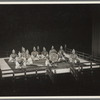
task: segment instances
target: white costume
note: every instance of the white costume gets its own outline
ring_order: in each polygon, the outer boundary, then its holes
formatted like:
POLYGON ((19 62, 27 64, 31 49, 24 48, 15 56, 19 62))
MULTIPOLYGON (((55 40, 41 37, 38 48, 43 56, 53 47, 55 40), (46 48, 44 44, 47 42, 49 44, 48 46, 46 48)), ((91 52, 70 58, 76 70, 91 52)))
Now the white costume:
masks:
POLYGON ((61 46, 60 45, 60 49, 58 53, 58 61, 64 61, 65 60, 63 47, 61 46))
POLYGON ((75 63, 79 62, 77 54, 75 54, 75 50, 73 48, 72 53, 70 56, 69 61, 73 63, 75 63))
POLYGON ((33 47, 33 52, 31 53, 31 57, 33 61, 39 60, 38 55, 37 57, 38 53, 39 52, 37 52, 35 47, 33 47))
POLYGON ((28 50, 26 50, 26 54, 25 55, 24 60, 26 64, 26 65, 30 65, 34 63, 33 62, 28 50))
POLYGON ((46 59, 45 64, 45 66, 51 66, 51 64, 49 60, 50 59, 46 59))
POLYGON ((14 48, 12 51, 12 54, 10 55, 9 62, 15 62, 17 55, 15 52, 14 48))
POLYGON ((15 68, 17 69, 22 67, 26 67, 25 59, 23 58, 20 52, 18 53, 18 57, 16 57, 15 68))
POLYGON ((43 51, 41 53, 43 59, 46 59, 48 56, 48 52, 47 52, 45 47, 43 47, 43 51))

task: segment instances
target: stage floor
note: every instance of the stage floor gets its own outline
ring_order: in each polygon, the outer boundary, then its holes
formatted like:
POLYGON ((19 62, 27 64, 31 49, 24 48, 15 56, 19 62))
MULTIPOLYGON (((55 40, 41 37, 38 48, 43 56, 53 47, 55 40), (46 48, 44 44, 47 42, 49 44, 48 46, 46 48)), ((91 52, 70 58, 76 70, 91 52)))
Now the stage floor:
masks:
MULTIPOLYGON (((28 75, 42 74, 46 74, 46 67, 41 66, 40 68, 39 66, 39 71, 37 67, 37 69, 31 68, 27 68, 30 70, 24 70, 23 72, 22 68, 20 71, 16 71, 11 68, 11 66, 9 66, 9 65, 5 60, 9 59, 9 57, 5 57, 7 58, 0 58, 0 65, 2 74, 2 78, 9 77, 23 76, 28 75)), ((62 67, 61 63, 60 65, 61 67, 52 68, 52 72, 55 74, 71 73, 70 72, 70 68, 68 64, 66 66, 68 67, 62 67)), ((83 63, 85 63, 83 64, 88 66, 83 66, 83 69, 89 69, 90 67, 90 62, 81 58, 79 58, 80 62, 83 63)), ((94 63, 91 64, 95 66, 92 66, 92 68, 99 68, 100 66, 98 65, 94 65, 96 64, 94 63)), ((75 69, 78 69, 80 67, 75 67, 75 69)), ((67 57, 69 57, 69 54, 67 54, 67 57)))

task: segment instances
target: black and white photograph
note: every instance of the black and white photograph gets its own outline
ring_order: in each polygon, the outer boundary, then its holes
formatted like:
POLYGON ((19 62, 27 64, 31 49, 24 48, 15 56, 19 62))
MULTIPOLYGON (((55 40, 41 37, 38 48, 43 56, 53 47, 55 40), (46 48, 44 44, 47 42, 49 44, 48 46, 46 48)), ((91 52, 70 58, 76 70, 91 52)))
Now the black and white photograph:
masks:
POLYGON ((100 4, 7 4, 0 4, 0 97, 5 96, 3 97, 10 96, 48 96, 52 97, 53 96, 93 96, 100 96, 100 4))

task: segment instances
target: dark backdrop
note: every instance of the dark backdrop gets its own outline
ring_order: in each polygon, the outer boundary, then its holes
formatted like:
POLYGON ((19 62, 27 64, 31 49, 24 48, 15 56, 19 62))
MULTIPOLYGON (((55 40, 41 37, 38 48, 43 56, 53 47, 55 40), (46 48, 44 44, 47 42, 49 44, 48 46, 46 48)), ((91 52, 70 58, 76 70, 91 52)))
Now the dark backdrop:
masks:
POLYGON ((92 34, 93 32, 92 37, 92 54, 97 57, 100 57, 100 5, 94 5, 92 10, 93 12, 93 16, 92 14, 93 18, 93 26, 92 29, 93 31, 92 34))
POLYGON ((59 46, 62 45, 67 44, 67 47, 73 49, 71 48, 75 48, 77 50, 88 53, 91 53, 91 49, 92 29, 92 23, 91 6, 93 5, 0 5, 0 50, 7 51, 12 50, 13 48, 18 51, 20 50, 21 46, 25 46, 23 47, 30 49, 28 50, 32 50, 32 47, 35 46, 39 45, 42 50, 43 45, 44 46, 49 50, 53 44, 58 51, 59 46))

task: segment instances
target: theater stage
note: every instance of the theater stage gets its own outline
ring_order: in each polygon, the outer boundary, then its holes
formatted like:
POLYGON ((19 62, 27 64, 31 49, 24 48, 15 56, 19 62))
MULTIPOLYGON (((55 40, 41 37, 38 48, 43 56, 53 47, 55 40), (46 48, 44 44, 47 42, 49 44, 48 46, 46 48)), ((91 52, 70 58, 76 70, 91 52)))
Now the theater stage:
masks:
MULTIPOLYGON (((32 67, 28 66, 27 68, 17 69, 14 68, 15 65, 13 65, 11 66, 8 62, 9 57, 5 57, 7 58, 0 58, 0 62, 1 72, 1 78, 13 77, 17 77, 18 75, 18 77, 31 75, 42 74, 46 74, 47 72, 47 67, 45 66, 40 66, 42 65, 36 66, 30 66, 32 67)), ((57 66, 51 68, 52 73, 54 74, 58 74, 69 73, 71 72, 70 68, 71 68, 70 64, 69 64, 65 62, 57 64, 57 66)), ((94 68, 100 68, 100 65, 96 64, 97 63, 92 62, 92 67, 90 61, 84 59, 79 57, 80 63, 83 65, 81 66, 75 66, 75 68, 74 66, 75 70, 79 70, 90 69, 91 67, 94 68)), ((69 57, 69 54, 67 54, 67 57, 69 57)))

